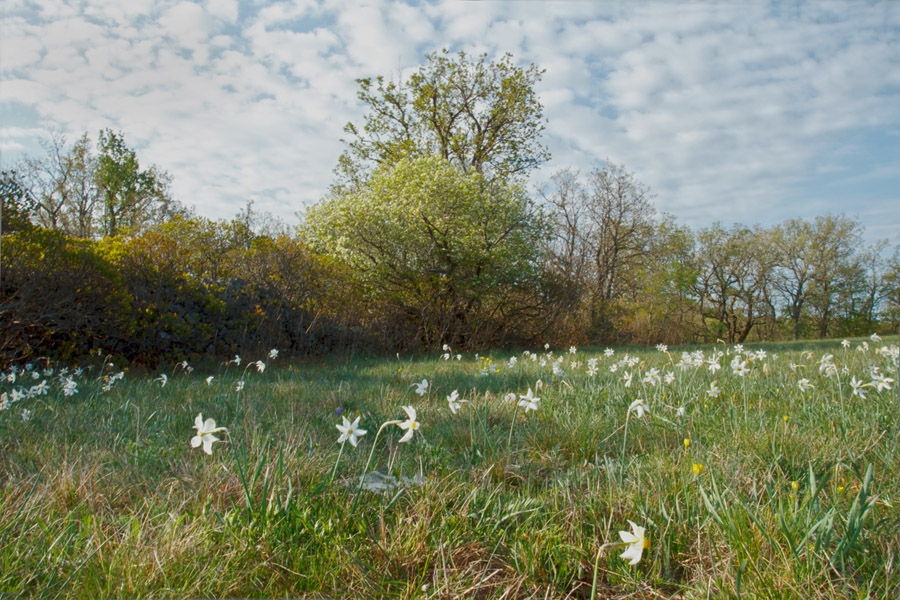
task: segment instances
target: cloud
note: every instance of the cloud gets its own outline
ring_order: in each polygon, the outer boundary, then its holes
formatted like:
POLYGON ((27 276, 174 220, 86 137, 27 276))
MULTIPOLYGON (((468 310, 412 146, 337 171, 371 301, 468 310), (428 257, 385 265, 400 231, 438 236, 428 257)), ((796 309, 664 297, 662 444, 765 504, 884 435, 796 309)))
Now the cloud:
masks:
MULTIPOLYGON (((29 131, 52 125, 72 134, 109 127, 122 130, 143 160, 171 171, 176 196, 208 216, 231 215, 251 197, 258 207, 293 221, 294 212, 325 193, 340 151, 343 124, 361 121, 364 109, 356 100, 357 77, 409 75, 421 62, 424 53, 445 48, 499 56, 510 51, 519 65, 533 63, 547 70, 537 89, 548 122, 544 140, 555 157, 534 179, 546 179, 554 169, 571 166, 586 171, 609 159, 624 165, 658 194, 657 205, 694 225, 721 220, 778 219, 786 203, 818 210, 807 182, 861 177, 857 191, 899 182, 886 156, 900 149, 897 135, 882 137, 882 158, 858 132, 900 130, 900 45, 900 9, 898 3, 764 4, 693 3, 483 2, 436 1, 417 4, 396 0, 345 2, 130 1, 97 0, 84 4, 46 0, 37 5, 9 0, 2 42, 0 106, 4 113, 36 115, 10 124, 29 131), (874 164, 868 169, 849 161, 863 147, 874 164)), ((4 161, 29 144, 27 135, 4 137, 4 161)))

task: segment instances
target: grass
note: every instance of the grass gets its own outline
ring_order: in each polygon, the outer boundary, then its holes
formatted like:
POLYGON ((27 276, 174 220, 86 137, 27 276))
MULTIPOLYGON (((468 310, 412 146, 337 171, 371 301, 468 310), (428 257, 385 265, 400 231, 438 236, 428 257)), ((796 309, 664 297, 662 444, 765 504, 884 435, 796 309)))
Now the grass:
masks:
MULTIPOLYGON (((900 434, 896 380, 887 391, 868 387, 866 400, 851 394, 851 377, 870 382, 870 366, 896 379, 896 356, 874 351, 897 344, 893 337, 858 351, 835 341, 763 348, 769 356, 751 360, 744 379, 731 372, 735 349, 721 345, 699 348, 707 359, 722 351, 718 373, 703 366, 678 369, 681 350, 627 349, 635 363, 624 365, 625 349, 607 358, 600 349, 519 358, 514 367, 503 353, 445 361, 438 357, 330 359, 326 364, 290 364, 275 358, 264 372, 231 364, 207 374, 174 368, 164 388, 154 374, 130 374, 109 383, 116 370, 105 364, 76 378, 79 392, 65 397, 59 371, 48 377, 49 393, 19 400, 0 413, 0 597, 83 598, 309 597, 476 598, 645 598, 895 598, 900 592, 900 434), (201 412, 229 430, 210 456, 190 447, 195 415, 201 412), (635 567, 619 557, 618 530, 629 530, 628 520, 646 528, 650 544, 635 567), (401 428, 386 425, 372 451, 376 431, 385 421, 406 419, 403 405, 416 407, 422 428, 410 444, 400 443, 401 428), (357 447, 337 445, 338 411, 368 431, 357 447), (358 487, 371 452, 370 472, 405 483, 378 493, 358 487), (538 411, 528 412, 503 398, 508 393, 524 394, 531 387, 540 398, 538 411), (652 368, 676 375, 673 383, 643 383, 652 368), (635 398, 646 399, 651 413, 641 419, 627 409, 635 398), (828 378, 818 367, 825 354, 832 354, 839 373, 828 378), (445 399, 455 388, 467 402, 453 415, 445 399), (427 395, 418 397, 411 384, 425 378, 431 383, 427 395), (800 394, 798 378, 807 377, 814 388, 800 394), (587 374, 587 359, 599 358, 596 375, 587 374), (722 390, 717 399, 706 395, 712 381, 722 390), (561 357, 562 375, 552 374, 552 363, 561 357)), ((16 382, 0 384, 1 391, 24 390, 41 380, 19 371, 16 382)))

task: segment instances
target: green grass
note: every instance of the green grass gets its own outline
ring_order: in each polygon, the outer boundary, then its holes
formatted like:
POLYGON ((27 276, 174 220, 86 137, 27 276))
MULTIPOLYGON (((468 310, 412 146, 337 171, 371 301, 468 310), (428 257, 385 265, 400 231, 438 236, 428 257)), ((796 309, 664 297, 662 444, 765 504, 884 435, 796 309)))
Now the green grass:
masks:
MULTIPOLYGON (((732 374, 729 353, 720 359, 721 370, 675 368, 683 350, 627 349, 639 362, 610 371, 627 350, 605 358, 601 348, 563 354, 562 377, 519 354, 517 366, 507 367, 508 353, 487 353, 501 372, 482 376, 487 361, 468 354, 460 361, 428 357, 332 359, 314 365, 270 360, 265 372, 224 365, 212 374, 173 369, 164 388, 152 374, 127 374, 106 392, 97 370, 78 378, 79 393, 66 398, 54 373, 49 394, 20 400, 0 413, 0 597, 155 598, 239 597, 446 598, 590 597, 597 564, 596 595, 602 598, 896 598, 900 589, 900 433, 896 380, 882 393, 868 387, 866 400, 851 395, 850 377, 870 382, 869 366, 897 380, 895 359, 874 350, 898 343, 894 338, 869 343, 869 351, 843 350, 838 341, 762 347, 770 356, 753 362, 745 379, 732 374), (190 447, 195 415, 201 412, 229 430, 210 456, 190 447), (628 519, 646 528, 650 544, 635 567, 619 557, 618 530, 629 530, 628 519), (424 482, 377 493, 357 489, 371 451, 370 471, 424 482), (415 406, 422 429, 410 444, 399 443, 401 428, 385 426, 373 451, 376 431, 385 421, 406 419, 401 405, 415 406), (357 447, 337 445, 337 409, 368 431, 357 447), (541 379, 539 410, 528 413, 503 400, 508 392, 523 394, 541 379), (651 367, 677 375, 674 383, 652 386, 641 381, 651 367), (649 417, 628 416, 628 406, 639 396, 651 405, 649 417), (818 370, 822 355, 833 354, 839 374, 828 378, 818 370), (453 416, 445 399, 455 388, 468 402, 453 416), (411 384, 426 377, 431 384, 427 396, 417 397, 411 384), (589 357, 602 357, 595 376, 585 373, 589 357), (815 388, 801 394, 796 383, 806 376, 815 388), (705 395, 713 379, 722 391, 717 399, 705 395), (624 387, 623 371, 633 373, 632 387, 624 387)), ((26 388, 38 382, 19 374, 17 382, 0 384, 0 392, 26 388)), ((734 351, 722 344, 699 348, 706 353, 734 351)))

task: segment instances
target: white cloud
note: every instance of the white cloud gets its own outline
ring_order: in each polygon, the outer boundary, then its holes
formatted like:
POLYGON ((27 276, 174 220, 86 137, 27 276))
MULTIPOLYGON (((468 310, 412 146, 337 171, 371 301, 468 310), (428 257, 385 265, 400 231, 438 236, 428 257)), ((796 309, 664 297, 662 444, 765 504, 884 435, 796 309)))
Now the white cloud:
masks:
MULTIPOLYGON (((11 124, 29 131, 47 123, 72 133, 121 128, 144 160, 172 172, 176 196, 209 216, 231 215, 248 199, 290 221, 303 203, 316 200, 326 190, 340 150, 343 124, 362 119, 355 77, 407 75, 421 63, 423 53, 445 48, 499 56, 511 51, 519 65, 533 62, 547 71, 538 88, 548 122, 545 141, 555 156, 539 177, 566 166, 589 170, 607 158, 623 164, 658 193, 657 205, 696 225, 716 219, 753 221, 761 213, 774 219, 805 181, 821 177, 863 177, 864 183, 897 181, 897 172, 876 178, 876 166, 861 176, 851 164, 856 146, 843 143, 849 134, 900 129, 900 48, 894 42, 900 28, 900 5, 888 2, 861 7, 849 2, 809 5, 701 3, 475 2, 441 1, 417 5, 397 0, 334 3, 309 1, 239 4, 234 0, 179 2, 94 0, 85 4, 45 0, 34 9, 30 3, 10 3, 2 37, 0 107, 19 107, 38 116, 11 124)), ((4 155, 14 154, 28 137, 4 135, 4 155)), ((807 197, 804 207, 820 207, 807 197)))

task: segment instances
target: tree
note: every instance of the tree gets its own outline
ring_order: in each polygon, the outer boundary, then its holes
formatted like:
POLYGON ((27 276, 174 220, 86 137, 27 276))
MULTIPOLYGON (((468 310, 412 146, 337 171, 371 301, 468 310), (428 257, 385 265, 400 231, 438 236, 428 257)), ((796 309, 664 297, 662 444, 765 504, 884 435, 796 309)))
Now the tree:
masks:
POLYGON ((406 159, 379 168, 364 189, 332 196, 309 209, 303 228, 313 245, 345 262, 357 275, 363 296, 395 315, 413 329, 418 343, 427 347, 442 343, 468 345, 487 335, 491 319, 502 314, 511 328, 516 326, 513 296, 536 285, 540 241, 545 231, 541 215, 520 187, 489 180, 475 172, 466 173, 439 157, 406 159))
POLYGON ((16 171, 8 170, 1 170, 0 175, 0 236, 19 231, 31 228, 31 215, 34 209, 34 201, 30 192, 16 171))
POLYGON ((572 277, 577 277, 589 306, 589 326, 593 336, 609 334, 612 330, 611 305, 623 292, 623 281, 631 269, 635 269, 648 259, 653 235, 656 229, 656 212, 651 202, 653 196, 647 188, 622 166, 609 162, 605 168, 592 170, 586 182, 579 181, 576 173, 564 171, 554 175, 555 192, 543 198, 550 208, 551 218, 555 225, 553 246, 556 264, 572 277))
POLYGON ((336 171, 340 186, 358 187, 377 165, 391 164, 403 158, 437 156, 467 172, 503 178, 522 175, 549 159, 549 152, 537 141, 544 127, 543 109, 533 89, 544 73, 533 65, 523 68, 515 66, 509 53, 498 61, 487 62, 486 54, 472 60, 463 51, 452 57, 445 51, 426 55, 427 63, 405 81, 388 81, 382 76, 358 79, 358 99, 369 108, 361 127, 349 122, 344 130, 350 137, 344 140, 348 147, 340 158, 336 171))
POLYGON ((176 207, 169 195, 170 176, 154 166, 142 170, 134 150, 125 145, 124 134, 105 129, 99 136, 96 178, 96 184, 101 196, 103 234, 113 237, 129 229, 137 230, 149 224, 162 221, 176 212, 176 207))
POLYGON ((719 222, 699 231, 697 237, 697 261, 698 275, 695 285, 695 291, 699 302, 698 307, 705 324, 712 325, 715 329, 717 337, 730 343, 743 342, 763 315, 770 312, 771 305, 769 287, 776 257, 769 249, 766 231, 757 227, 752 229, 736 223, 730 230, 725 230, 719 222))

